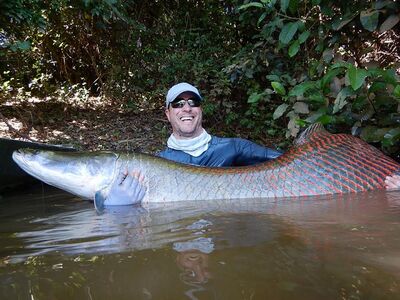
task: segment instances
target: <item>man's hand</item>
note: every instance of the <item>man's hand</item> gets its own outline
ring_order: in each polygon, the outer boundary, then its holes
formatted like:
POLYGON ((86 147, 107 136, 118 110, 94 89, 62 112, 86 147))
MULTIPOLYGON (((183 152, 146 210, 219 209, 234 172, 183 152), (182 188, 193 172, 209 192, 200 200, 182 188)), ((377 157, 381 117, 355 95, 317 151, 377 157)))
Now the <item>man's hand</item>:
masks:
POLYGON ((400 189, 400 175, 394 175, 392 176, 387 176, 385 180, 385 186, 387 190, 400 189))
POLYGON ((146 191, 144 186, 142 185, 144 181, 144 176, 138 172, 133 172, 129 173, 128 170, 120 172, 117 178, 114 182, 107 197, 104 202, 104 205, 131 205, 140 203, 144 197, 146 191))

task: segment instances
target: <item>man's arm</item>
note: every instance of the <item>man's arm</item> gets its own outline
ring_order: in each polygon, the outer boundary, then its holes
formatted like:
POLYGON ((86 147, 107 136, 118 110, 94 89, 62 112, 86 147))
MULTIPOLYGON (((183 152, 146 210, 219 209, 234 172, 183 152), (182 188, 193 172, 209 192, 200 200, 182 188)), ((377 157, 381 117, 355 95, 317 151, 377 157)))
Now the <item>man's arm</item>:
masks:
POLYGON ((282 155, 282 152, 269 148, 261 146, 255 143, 248 140, 236 138, 235 141, 235 147, 238 154, 236 162, 237 165, 251 165, 263 162, 274 159, 282 155))

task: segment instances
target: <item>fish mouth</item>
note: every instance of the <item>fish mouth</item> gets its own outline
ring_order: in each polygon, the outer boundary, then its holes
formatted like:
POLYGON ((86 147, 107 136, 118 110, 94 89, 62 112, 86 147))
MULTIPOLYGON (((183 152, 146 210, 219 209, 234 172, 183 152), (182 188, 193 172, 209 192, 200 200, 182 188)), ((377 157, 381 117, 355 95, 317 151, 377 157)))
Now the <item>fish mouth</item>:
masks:
POLYGON ((37 154, 38 151, 37 150, 29 149, 18 149, 13 152, 12 155, 13 160, 17 163, 18 166, 25 170, 26 166, 27 168, 28 162, 31 161, 26 158, 30 157, 29 158, 36 154, 37 154))
POLYGON ((40 177, 42 168, 38 162, 42 162, 43 160, 44 159, 40 156, 41 150, 36 149, 24 148, 16 150, 12 153, 12 157, 15 163, 23 170, 27 173, 41 180, 43 179, 40 177))
POLYGON ((22 149, 18 149, 13 152, 13 154, 17 155, 28 154, 35 154, 39 152, 40 151, 36 149, 24 148, 20 148, 22 149))

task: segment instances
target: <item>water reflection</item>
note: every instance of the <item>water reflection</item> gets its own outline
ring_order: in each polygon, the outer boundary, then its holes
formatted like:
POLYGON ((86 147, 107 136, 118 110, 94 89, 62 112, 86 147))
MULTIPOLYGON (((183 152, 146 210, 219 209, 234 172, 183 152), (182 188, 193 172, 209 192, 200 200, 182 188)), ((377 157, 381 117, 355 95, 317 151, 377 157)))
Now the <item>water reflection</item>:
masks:
POLYGON ((202 252, 198 250, 192 249, 194 250, 189 250, 181 252, 177 255, 177 265, 183 272, 180 277, 183 282, 191 284, 201 283, 207 283, 211 276, 209 270, 209 266, 208 262, 209 262, 208 254, 202 252))
MULTIPOLYGON (((214 249, 214 244, 211 237, 199 237, 192 240, 181 242, 177 242, 173 243, 173 249, 178 252, 176 261, 178 266, 182 271, 180 278, 184 282, 190 284, 200 284, 207 283, 211 276, 208 267, 209 255, 214 249)), ((212 222, 201 219, 185 228, 189 230, 194 230, 193 235, 199 235, 204 233, 206 228, 212 225, 212 222)))
MULTIPOLYGON (((353 227, 354 234, 362 234, 364 226, 379 226, 379 222, 398 221, 400 200, 397 193, 368 193, 364 194, 352 194, 342 197, 334 196, 315 198, 268 200, 263 199, 213 202, 181 203, 143 207, 120 206, 107 208, 103 214, 97 215, 91 204, 64 194, 63 202, 57 197, 42 205, 36 202, 37 208, 31 215, 18 216, 22 221, 20 230, 14 235, 24 243, 27 252, 20 255, 20 259, 27 255, 38 255, 53 251, 60 251, 71 254, 78 253, 108 253, 159 248, 172 243, 175 250, 188 244, 194 237, 204 237, 196 241, 197 247, 193 248, 205 253, 210 251, 201 248, 201 242, 211 238, 208 232, 212 230, 213 223, 218 222, 217 226, 222 233, 213 233, 213 238, 218 240, 218 247, 234 247, 255 245, 266 240, 271 240, 276 231, 277 224, 284 222, 283 228, 291 228, 294 221, 303 229, 309 227, 325 231, 324 235, 331 236, 338 227, 325 225, 338 224, 339 230, 356 222, 363 222, 363 228, 353 227), (41 211, 48 211, 48 213, 38 213, 41 211), (261 221, 264 225, 260 226, 261 221)), ((10 208, 9 212, 15 216, 17 210, 10 208)), ((33 210, 31 201, 27 211, 33 210)))

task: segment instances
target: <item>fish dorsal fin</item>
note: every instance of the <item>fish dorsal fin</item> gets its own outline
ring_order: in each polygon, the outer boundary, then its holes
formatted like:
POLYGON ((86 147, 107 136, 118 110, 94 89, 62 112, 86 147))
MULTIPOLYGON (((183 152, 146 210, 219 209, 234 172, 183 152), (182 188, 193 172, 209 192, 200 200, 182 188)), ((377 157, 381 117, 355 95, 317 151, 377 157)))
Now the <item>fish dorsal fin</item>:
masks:
POLYGON ((310 141, 310 136, 317 132, 327 132, 321 123, 314 123, 305 129, 294 142, 294 145, 299 146, 297 145, 302 145, 310 141))

